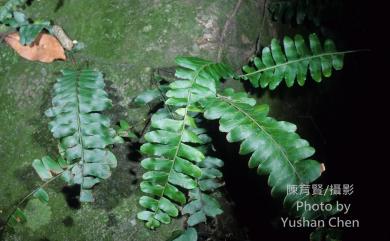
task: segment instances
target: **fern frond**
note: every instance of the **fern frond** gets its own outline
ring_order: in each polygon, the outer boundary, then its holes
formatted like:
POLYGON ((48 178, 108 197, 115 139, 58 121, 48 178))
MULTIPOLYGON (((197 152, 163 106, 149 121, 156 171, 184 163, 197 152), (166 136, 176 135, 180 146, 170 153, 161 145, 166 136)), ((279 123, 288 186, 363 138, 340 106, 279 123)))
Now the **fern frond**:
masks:
POLYGON ((165 85, 158 85, 158 88, 145 90, 145 91, 136 96, 133 100, 133 103, 137 105, 145 105, 157 100, 163 101, 164 100, 163 98, 168 88, 168 86, 164 84, 165 85))
POLYGON ((198 240, 198 236, 197 232, 195 228, 187 228, 186 230, 177 237, 171 241, 196 241, 198 240))
POLYGON ((34 42, 34 41, 44 28, 50 32, 51 26, 49 21, 40 21, 30 22, 27 16, 23 12, 17 11, 20 7, 26 3, 26 0, 10 0, 2 6, 0 6, 0 25, 4 24, 14 29, 18 29, 20 36, 20 43, 23 45, 28 45, 34 42))
POLYGON ((278 21, 290 23, 294 17, 297 24, 301 24, 307 19, 311 20, 316 26, 320 26, 320 16, 316 10, 319 10, 318 6, 314 8, 315 4, 310 4, 312 0, 298 0, 296 1, 281 1, 273 2, 269 3, 268 8, 272 16, 273 20, 278 21))
POLYGON ((205 144, 204 133, 196 124, 195 117, 200 110, 197 105, 200 100, 216 94, 216 83, 220 78, 233 76, 232 70, 222 64, 217 64, 194 57, 177 57, 176 62, 179 66, 176 71, 176 77, 180 79, 170 84, 166 94, 168 98, 164 103, 177 109, 174 116, 163 109, 152 116, 151 124, 152 130, 145 135, 146 143, 141 146, 141 152, 152 157, 143 160, 141 164, 147 171, 143 176, 144 181, 140 185, 143 192, 150 195, 141 197, 139 204, 148 210, 138 213, 137 218, 146 221, 146 226, 152 229, 159 227, 161 223, 170 223, 172 217, 177 217, 179 213, 175 204, 182 205, 186 204, 186 195, 178 188, 190 190, 198 186, 196 179, 202 176, 201 169, 195 165, 206 158, 201 150, 195 146, 205 144))
POLYGON ((202 174, 198 181, 200 190, 203 191, 211 191, 211 192, 224 185, 220 181, 220 180, 223 176, 222 172, 219 169, 224 165, 223 161, 217 158, 213 157, 207 156, 205 160, 197 165, 201 168, 202 174))
POLYGON ((13 11, 18 7, 25 4, 27 0, 9 0, 2 6, 0 6, 0 23, 10 18, 12 18, 13 14, 13 11))
MULTIPOLYGON (((271 194, 276 197, 285 197, 288 185, 309 184, 318 178, 321 173, 320 163, 309 158, 316 152, 306 140, 300 138, 296 132, 296 126, 290 123, 282 121, 278 121, 268 116, 268 105, 256 105, 254 100, 246 97, 245 93, 236 93, 231 89, 226 89, 223 95, 218 95, 214 98, 210 98, 204 101, 205 110, 204 114, 205 118, 213 120, 219 119, 219 130, 226 133, 228 142, 241 142, 239 154, 243 155, 250 154, 251 156, 248 164, 250 168, 257 168, 258 173, 269 175, 268 182, 272 189, 271 194)), ((292 206, 296 200, 292 196, 285 200, 285 205, 292 206)))
POLYGON ((340 1, 326 0, 288 0, 286 1, 275 1, 268 3, 268 9, 273 19, 273 20, 287 23, 291 23, 295 20, 297 25, 303 24, 307 20, 311 22, 316 26, 320 26, 327 16, 335 15, 335 13, 340 7, 340 1))
POLYGON ((180 120, 171 119, 167 111, 162 110, 153 115, 151 122, 152 130, 145 135, 146 143, 141 146, 141 152, 152 157, 143 160, 141 164, 147 171, 143 176, 143 181, 140 185, 143 192, 151 196, 142 196, 139 201, 140 205, 151 211, 143 211, 138 214, 138 218, 142 220, 147 221, 146 226, 152 229, 159 227, 161 223, 171 223, 171 217, 178 216, 178 210, 173 202, 182 205, 186 202, 185 194, 177 188, 177 186, 186 189, 192 189, 196 187, 195 177, 200 177, 201 171, 194 163, 202 161, 204 157, 203 153, 190 145, 193 144, 202 143, 198 136, 194 133, 184 119, 180 120))
POLYGON ((217 158, 211 157, 207 157, 204 161, 197 165, 201 167, 202 175, 198 180, 199 188, 192 189, 189 193, 189 195, 191 202, 185 205, 182 211, 183 214, 189 214, 189 217, 186 223, 190 226, 194 226, 202 222, 206 222, 206 218, 209 217, 215 218, 215 217, 223 212, 218 201, 213 197, 205 192, 208 191, 212 191, 223 185, 215 179, 222 177, 222 173, 217 169, 223 166, 223 161, 217 158))
POLYGON ((121 141, 121 138, 116 135, 115 130, 110 127, 110 119, 100 113, 98 113, 111 107, 112 103, 104 89, 105 84, 101 73, 96 71, 90 70, 75 71, 65 70, 54 86, 54 97, 52 100, 52 108, 48 109, 45 114, 54 119, 49 123, 49 127, 54 137, 60 139, 59 147, 62 154, 68 165, 75 164, 62 175, 66 176, 69 184, 81 184, 80 201, 85 202, 89 202, 94 201, 92 193, 92 187, 104 179, 107 179, 111 174, 111 169, 116 167, 117 161, 113 153, 106 149, 107 146, 121 141))
POLYGON ((6 225, 10 227, 14 227, 17 223, 21 223, 26 222, 27 218, 24 212, 21 208, 25 201, 26 201, 31 197, 35 198, 45 205, 49 203, 49 195, 44 189, 48 184, 64 174, 67 169, 71 167, 67 163, 62 157, 57 160, 53 160, 50 156, 46 156, 41 159, 34 160, 32 165, 35 170, 42 180, 46 181, 41 184, 31 192, 27 195, 16 205, 14 209, 7 218, 6 225))
POLYGON ((323 47, 316 34, 309 35, 309 41, 310 51, 306 44, 304 38, 300 35, 296 35, 294 39, 286 36, 283 41, 284 50, 276 39, 273 39, 270 47, 265 47, 262 51, 261 57, 255 57, 250 65, 243 66, 243 70, 246 74, 240 76, 245 79, 249 79, 251 84, 255 87, 259 87, 264 88, 268 87, 273 91, 284 79, 288 87, 292 87, 296 80, 300 86, 304 86, 307 76, 308 70, 312 78, 317 82, 321 82, 322 76, 329 77, 332 75, 332 68, 340 71, 343 67, 343 60, 344 54, 349 53, 354 51, 345 51, 343 52, 337 51, 333 41, 328 39, 324 41, 323 47))
POLYGON ((195 57, 176 57, 176 63, 179 67, 176 68, 175 76, 180 79, 170 84, 170 90, 165 94, 169 98, 165 104, 177 107, 181 107, 196 108, 192 105, 203 99, 216 94, 216 88, 221 78, 226 79, 234 76, 233 70, 227 65, 220 63, 215 63, 195 57))

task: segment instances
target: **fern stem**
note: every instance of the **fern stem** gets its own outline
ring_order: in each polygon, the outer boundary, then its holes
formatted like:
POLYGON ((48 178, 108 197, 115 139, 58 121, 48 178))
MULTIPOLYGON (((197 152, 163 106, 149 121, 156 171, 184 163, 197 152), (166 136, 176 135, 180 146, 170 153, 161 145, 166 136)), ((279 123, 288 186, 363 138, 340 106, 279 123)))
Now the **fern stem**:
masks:
POLYGON ((307 61, 313 59, 318 58, 335 55, 341 55, 359 52, 366 51, 370 51, 367 49, 361 49, 357 50, 353 50, 336 52, 323 53, 321 54, 310 56, 307 57, 294 60, 285 62, 286 63, 278 64, 260 69, 251 73, 240 75, 237 77, 241 78, 250 76, 255 75, 262 72, 275 69, 292 64, 300 62, 307 61))
MULTIPOLYGON (((27 200, 32 196, 40 189, 46 186, 55 180, 60 176, 66 171, 67 171, 77 164, 79 163, 76 163, 69 166, 65 169, 59 173, 58 173, 45 182, 41 184, 28 194, 18 203, 15 205, 12 211, 8 216, 5 223, 5 227, 7 227, 10 220, 12 216, 19 207, 27 200)), ((3 232, 5 229, 5 228, 1 231, 3 232)))
POLYGON ((80 111, 79 88, 80 88, 79 84, 80 80, 80 72, 78 72, 77 75, 76 82, 77 80, 76 92, 77 110, 77 124, 78 130, 77 130, 79 138, 79 142, 81 146, 81 155, 80 160, 77 164, 81 164, 81 181, 82 179, 80 186, 81 184, 81 190, 83 189, 84 177, 84 150, 82 134, 81 128, 80 111))

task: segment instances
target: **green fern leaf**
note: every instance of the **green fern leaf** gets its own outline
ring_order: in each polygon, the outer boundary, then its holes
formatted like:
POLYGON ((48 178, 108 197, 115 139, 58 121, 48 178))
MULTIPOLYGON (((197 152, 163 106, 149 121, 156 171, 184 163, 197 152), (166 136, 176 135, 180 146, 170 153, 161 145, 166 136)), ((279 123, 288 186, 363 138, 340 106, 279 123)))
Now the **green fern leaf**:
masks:
POLYGON ((12 18, 13 14, 13 11, 18 7, 24 5, 27 0, 9 0, 2 6, 0 6, 0 23, 10 18, 12 18))
MULTIPOLYGON (((276 2, 272 2, 268 4, 268 9, 271 14, 273 20, 276 21, 287 22, 291 22, 291 21, 296 14, 294 7, 294 4, 290 1, 280 1, 276 2)), ((297 23, 301 25, 302 18, 297 16, 297 23)))
POLYGON ((270 47, 266 47, 262 50, 262 54, 261 58, 255 57, 252 64, 244 66, 243 70, 246 74, 240 76, 245 79, 249 79, 251 84, 255 87, 259 87, 264 88, 268 87, 273 91, 284 79, 288 87, 292 87, 296 80, 300 86, 304 86, 307 76, 308 70, 312 78, 317 82, 321 82, 322 76, 329 77, 332 75, 332 68, 340 71, 343 67, 343 55, 352 51, 347 51, 341 52, 337 51, 334 42, 328 39, 322 45, 316 34, 311 34, 309 38, 310 51, 306 44, 304 38, 300 35, 296 35, 294 40, 289 37, 285 37, 283 42, 284 50, 276 39, 273 39, 270 47))
POLYGON ((222 186, 223 186, 223 183, 219 182, 218 179, 221 179, 223 175, 221 171, 219 170, 223 165, 223 161, 217 158, 211 157, 208 156, 204 161, 197 165, 201 168, 202 174, 198 181, 199 187, 201 191, 213 191, 222 186))
POLYGON ((194 226, 202 222, 205 222, 207 217, 215 218, 215 217, 223 212, 218 201, 214 197, 204 192, 209 191, 213 191, 217 188, 223 185, 216 180, 222 178, 222 172, 217 169, 223 167, 223 161, 217 158, 207 156, 204 161, 198 164, 202 172, 202 176, 198 178, 199 188, 192 189, 189 193, 189 195, 191 202, 185 205, 182 211, 182 214, 189 214, 189 217, 186 223, 190 226, 194 226))
POLYGON ((319 10, 318 4, 310 3, 314 0, 298 0, 296 1, 281 1, 273 2, 269 3, 268 8, 272 16, 273 20, 278 21, 290 23, 294 17, 297 24, 301 24, 307 19, 314 23, 317 26, 319 26, 321 21, 319 10))
POLYGON ((170 84, 170 90, 165 94, 169 98, 164 104, 185 108, 192 108, 194 103, 196 103, 209 96, 215 95, 217 86, 221 78, 226 79, 234 76, 233 70, 225 64, 217 63, 194 57, 179 57, 175 59, 178 66, 176 70, 175 76, 180 79, 170 84))
POLYGON ((50 29, 50 22, 48 21, 37 21, 33 23, 28 23, 21 25, 19 30, 20 38, 20 43, 23 45, 28 45, 34 42, 35 40, 42 31, 44 29, 50 29))
POLYGON ((198 186, 196 181, 202 174, 200 168, 195 164, 203 161, 205 157, 201 149, 195 147, 205 143, 203 132, 196 124, 195 117, 200 109, 196 106, 200 100, 215 95, 219 79, 233 76, 233 70, 222 64, 217 64, 194 57, 177 57, 176 62, 179 66, 176 71, 176 77, 180 79, 170 84, 166 94, 168 98, 164 104, 177 108, 174 115, 163 109, 152 116, 151 124, 152 130, 145 135, 146 143, 141 146, 141 153, 151 156, 143 160, 141 164, 147 171, 143 176, 144 181, 140 185, 143 192, 149 195, 141 197, 139 204, 148 210, 138 213, 137 218, 146 221, 146 226, 152 229, 159 227, 161 223, 170 223, 172 217, 178 216, 178 210, 174 204, 183 205, 187 202, 186 195, 179 189, 190 190, 198 186))
POLYGON ((50 21, 34 21, 32 24, 25 15, 25 14, 16 10, 25 4, 26 0, 9 0, 7 3, 0 7, 0 24, 4 24, 10 27, 15 29, 19 29, 20 39, 20 43, 23 45, 28 45, 32 43, 42 31, 44 29, 50 30, 50 21))
POLYGON ((63 158, 59 158, 58 160, 53 160, 50 156, 46 156, 41 159, 42 160, 38 159, 34 160, 32 164, 33 167, 39 176, 43 181, 47 181, 54 177, 54 176, 62 173, 67 169, 69 165, 68 164, 63 158))
POLYGON ((33 196, 43 203, 46 204, 48 203, 49 199, 48 193, 42 188, 41 187, 39 188, 34 192, 33 196))
MULTIPOLYGON (((59 147, 65 159, 69 165, 75 164, 68 170, 64 172, 63 176, 67 179, 69 184, 81 184, 80 201, 86 202, 90 202, 94 200, 92 194, 92 187, 103 179, 107 179, 111 174, 110 169, 115 168, 117 164, 115 156, 106 147, 117 142, 121 142, 121 138, 117 136, 115 131, 110 126, 110 118, 98 113, 111 107, 112 103, 104 89, 105 84, 101 73, 96 71, 90 70, 75 71, 65 70, 54 86, 54 97, 52 100, 53 107, 46 111, 46 116, 54 118, 49 124, 50 129, 54 137, 60 139, 60 143, 59 147)), ((50 173, 38 172, 43 179, 50 178, 50 173)))
POLYGON ((182 205, 187 201, 185 195, 178 187, 185 189, 194 189, 197 185, 194 178, 201 176, 201 171, 194 163, 202 161, 205 158, 202 152, 191 146, 191 144, 198 144, 202 143, 197 134, 192 131, 185 119, 192 118, 188 116, 180 120, 171 119, 167 111, 162 110, 153 115, 151 122, 152 130, 145 135, 146 143, 141 146, 141 152, 150 156, 142 161, 141 164, 147 171, 143 176, 144 181, 140 185, 143 192, 151 196, 142 196, 139 202, 141 206, 152 211, 143 211, 138 214, 138 218, 142 220, 147 221, 146 226, 152 229, 157 228, 162 223, 171 223, 171 217, 178 217, 178 210, 173 202, 182 205))
POLYGON ((168 86, 166 85, 158 85, 158 88, 154 89, 150 89, 146 90, 134 98, 133 103, 137 105, 145 105, 150 103, 156 100, 160 100, 162 101, 165 94, 168 88, 168 86))
POLYGON ((197 232, 195 228, 188 228, 178 237, 173 240, 174 241, 196 241, 198 240, 198 236, 197 232))
POLYGON ((189 214, 189 217, 186 223, 190 226, 194 226, 202 222, 206 222, 206 217, 215 217, 223 212, 220 207, 220 205, 217 200, 213 197, 205 193, 201 192, 198 188, 191 190, 189 194, 191 199, 194 199, 184 207, 182 213, 185 214, 189 214))
POLYGON ((7 220, 7 225, 11 227, 13 227, 17 224, 19 223, 23 223, 27 221, 27 218, 25 212, 23 212, 20 208, 16 208, 14 212, 13 212, 9 218, 8 222, 7 220))
MULTIPOLYGON (((240 146, 240 154, 245 155, 250 153, 249 168, 257 168, 258 173, 269 175, 268 182, 272 189, 271 194, 276 197, 285 197, 288 185, 295 185, 311 183, 319 177, 321 173, 320 163, 309 158, 315 153, 314 148, 310 147, 308 142, 295 133, 297 127, 290 123, 282 121, 278 121, 268 116, 268 106, 264 105, 256 105, 253 100, 244 96, 244 94, 234 93, 232 89, 227 89, 224 94, 204 101, 205 109, 204 115, 208 120, 220 119, 220 131, 228 133, 226 138, 230 142, 242 142, 240 146)), ((295 199, 292 196, 285 200, 285 205, 292 206, 299 197, 295 199)))
POLYGON ((299 25, 304 23, 306 19, 317 27, 321 25, 321 23, 334 16, 340 13, 341 6, 340 1, 334 0, 288 0, 286 1, 273 1, 268 4, 268 9, 271 15, 273 20, 285 23, 291 23, 294 21, 299 25))

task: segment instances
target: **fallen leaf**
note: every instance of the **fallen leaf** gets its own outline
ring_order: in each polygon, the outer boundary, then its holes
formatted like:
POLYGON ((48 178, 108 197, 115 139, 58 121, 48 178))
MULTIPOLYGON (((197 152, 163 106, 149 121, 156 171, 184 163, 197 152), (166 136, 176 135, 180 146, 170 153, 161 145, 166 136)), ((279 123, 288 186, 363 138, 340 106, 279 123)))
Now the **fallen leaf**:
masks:
POLYGON ((63 48, 57 39, 53 36, 45 33, 41 33, 31 45, 25 45, 20 44, 20 38, 19 33, 15 32, 6 36, 4 39, 10 47, 14 49, 20 56, 28 60, 34 61, 38 61, 46 63, 50 63, 56 60, 67 60, 63 48))

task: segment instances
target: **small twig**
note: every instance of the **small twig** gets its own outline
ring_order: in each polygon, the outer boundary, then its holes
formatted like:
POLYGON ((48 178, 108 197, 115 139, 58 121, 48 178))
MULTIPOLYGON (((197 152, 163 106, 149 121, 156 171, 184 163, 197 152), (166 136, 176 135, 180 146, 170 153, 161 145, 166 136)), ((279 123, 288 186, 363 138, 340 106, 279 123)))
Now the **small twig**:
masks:
POLYGON ((152 116, 148 117, 144 126, 141 132, 140 133, 140 137, 144 136, 145 132, 146 132, 147 128, 149 125, 151 121, 151 117, 152 116))
POLYGON ((50 183, 55 180, 60 176, 66 171, 70 169, 78 163, 74 163, 64 170, 51 178, 37 187, 23 198, 20 202, 15 205, 12 211, 8 216, 6 220, 4 228, 0 231, 0 237, 6 229, 10 220, 12 216, 19 207, 27 200, 32 196, 40 189, 46 186, 50 183))
POLYGON ((263 9, 262 18, 261 22, 262 20, 261 26, 259 30, 259 34, 257 38, 255 49, 254 55, 255 54, 260 50, 261 43, 260 38, 260 36, 265 25, 266 20, 267 8, 267 1, 269 0, 264 0, 263 9))
POLYGON ((232 20, 233 18, 237 13, 242 3, 242 0, 239 0, 235 6, 234 10, 233 11, 230 15, 225 23, 223 30, 220 36, 218 46, 219 44, 218 50, 217 61, 220 62, 222 57, 222 53, 224 45, 224 41, 229 28, 232 20))

